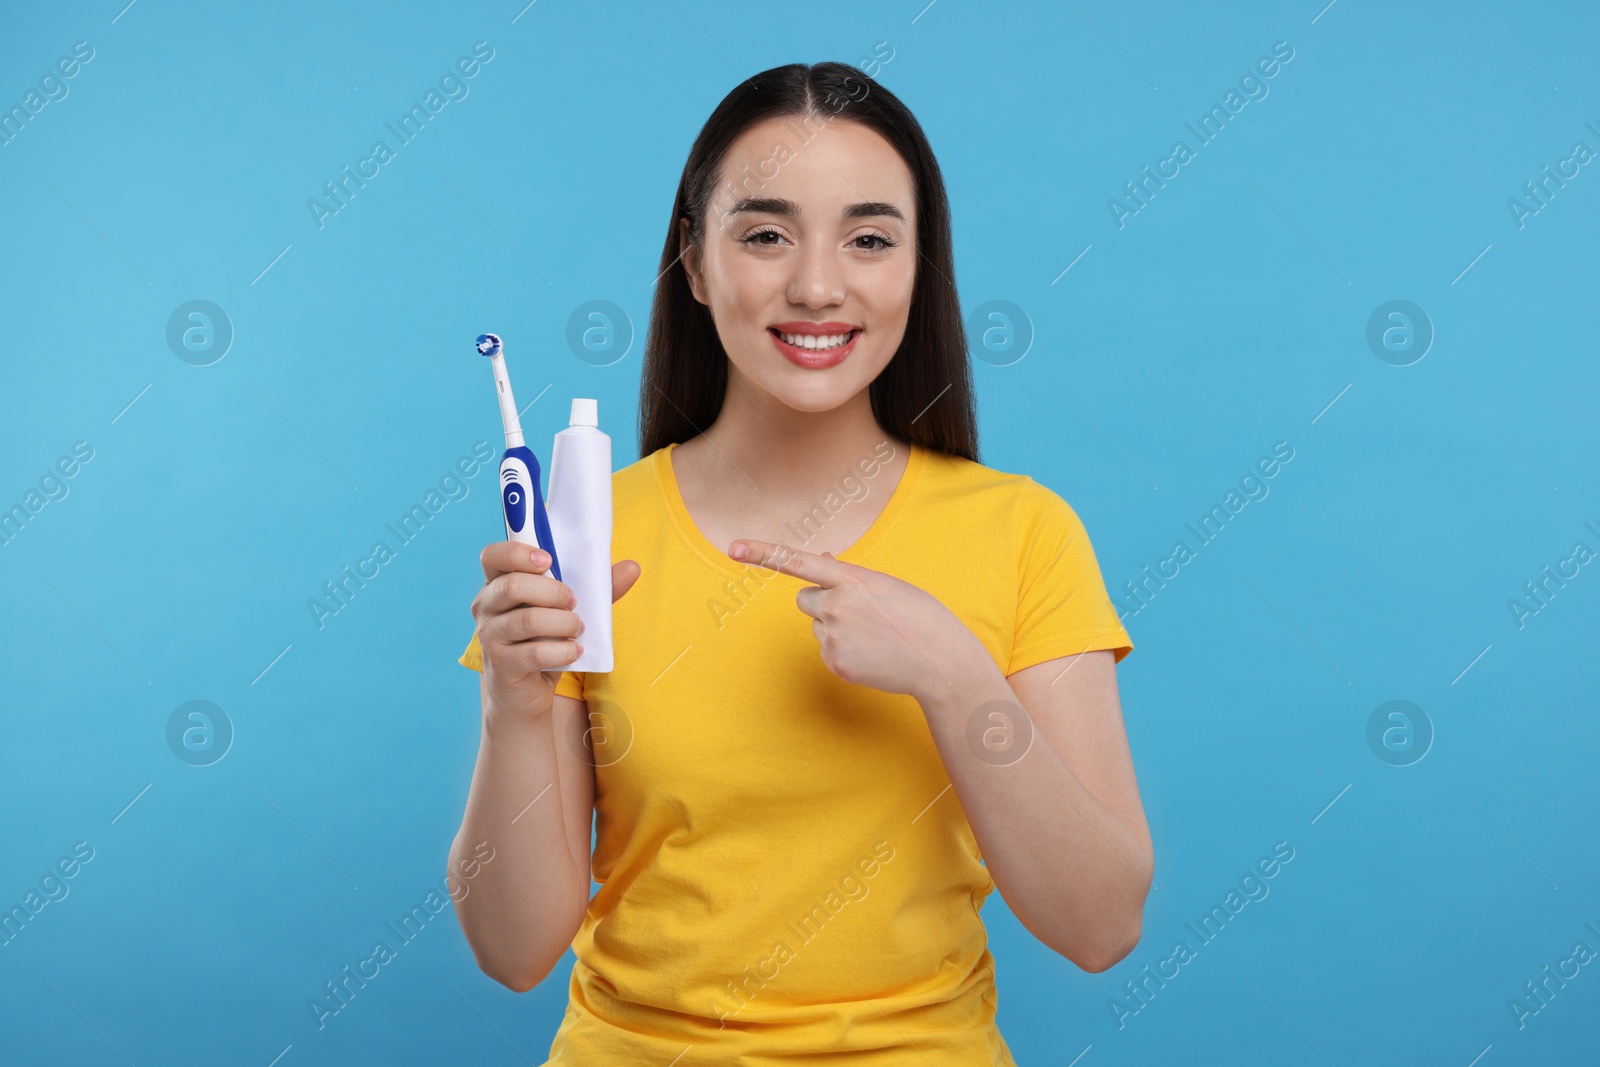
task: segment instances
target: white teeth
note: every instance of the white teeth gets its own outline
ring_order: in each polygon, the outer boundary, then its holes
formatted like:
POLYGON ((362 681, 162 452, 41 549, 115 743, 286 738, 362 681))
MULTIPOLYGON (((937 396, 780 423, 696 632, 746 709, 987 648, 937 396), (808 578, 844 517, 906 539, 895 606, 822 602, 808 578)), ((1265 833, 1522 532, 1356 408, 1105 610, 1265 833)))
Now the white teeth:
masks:
POLYGON ((840 346, 850 339, 851 333, 817 336, 818 335, 789 334, 780 332, 779 336, 786 342, 797 347, 812 349, 825 349, 840 346))

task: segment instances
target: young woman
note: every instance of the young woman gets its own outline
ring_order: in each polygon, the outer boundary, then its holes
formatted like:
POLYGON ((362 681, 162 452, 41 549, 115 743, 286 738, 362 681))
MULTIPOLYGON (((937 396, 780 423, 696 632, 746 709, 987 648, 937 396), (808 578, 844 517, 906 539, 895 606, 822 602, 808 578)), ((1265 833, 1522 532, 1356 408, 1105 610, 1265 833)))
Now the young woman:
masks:
POLYGON ((570 1065, 837 1062, 914 1066, 1014 1063, 997 1027, 994 965, 978 910, 994 887, 1034 936, 1087 971, 1104 971, 1136 944, 1154 858, 1121 719, 1114 665, 1133 648, 1110 603, 1084 526, 1059 495, 1025 477, 980 466, 945 189, 922 128, 898 99, 854 67, 828 63, 777 67, 743 82, 717 107, 694 144, 676 195, 646 346, 640 400, 640 459, 614 474, 614 671, 566 674, 583 636, 570 590, 548 576, 542 551, 507 541, 484 548, 474 636, 460 662, 481 672, 481 747, 450 869, 464 869, 477 842, 495 848, 456 912, 481 969, 514 990, 532 989, 574 948, 568 1006, 547 1062, 570 1065))

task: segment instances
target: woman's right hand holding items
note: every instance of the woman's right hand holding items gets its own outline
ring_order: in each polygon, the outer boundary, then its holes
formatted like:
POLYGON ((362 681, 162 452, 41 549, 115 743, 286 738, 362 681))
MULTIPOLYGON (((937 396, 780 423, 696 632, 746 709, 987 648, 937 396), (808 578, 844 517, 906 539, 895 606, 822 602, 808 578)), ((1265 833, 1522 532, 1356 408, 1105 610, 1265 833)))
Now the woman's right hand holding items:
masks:
MULTIPOLYGON (((549 554, 534 545, 503 540, 486 546, 480 556, 486 582, 471 605, 477 623, 486 692, 485 715, 534 719, 550 710, 560 669, 581 655, 582 623, 576 612, 576 597, 567 586, 546 573, 551 563, 549 554)), ((639 576, 640 568, 634 561, 621 561, 613 566, 613 600, 620 599, 639 576)))

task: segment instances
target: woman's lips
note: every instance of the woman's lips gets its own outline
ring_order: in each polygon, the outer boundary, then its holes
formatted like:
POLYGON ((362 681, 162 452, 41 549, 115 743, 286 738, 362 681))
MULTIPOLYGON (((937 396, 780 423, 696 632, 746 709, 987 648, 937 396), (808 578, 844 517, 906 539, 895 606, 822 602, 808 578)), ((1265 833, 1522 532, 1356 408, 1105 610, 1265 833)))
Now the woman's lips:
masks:
POLYGON ((859 338, 861 331, 857 329, 850 331, 851 336, 842 344, 826 349, 810 349, 793 345, 783 340, 776 330, 769 328, 768 333, 779 352, 792 363, 808 369, 825 369, 837 365, 847 358, 859 338))

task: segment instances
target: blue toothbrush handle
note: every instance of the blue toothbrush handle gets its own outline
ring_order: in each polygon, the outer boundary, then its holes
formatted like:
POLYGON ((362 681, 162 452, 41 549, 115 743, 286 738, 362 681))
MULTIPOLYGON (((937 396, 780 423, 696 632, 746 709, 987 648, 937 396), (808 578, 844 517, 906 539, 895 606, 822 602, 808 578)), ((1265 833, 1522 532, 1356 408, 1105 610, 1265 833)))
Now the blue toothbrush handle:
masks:
POLYGON ((559 561, 540 489, 540 467, 532 451, 523 445, 506 449, 500 465, 499 476, 507 540, 535 545, 549 553, 552 563, 548 574, 561 581, 559 561))

